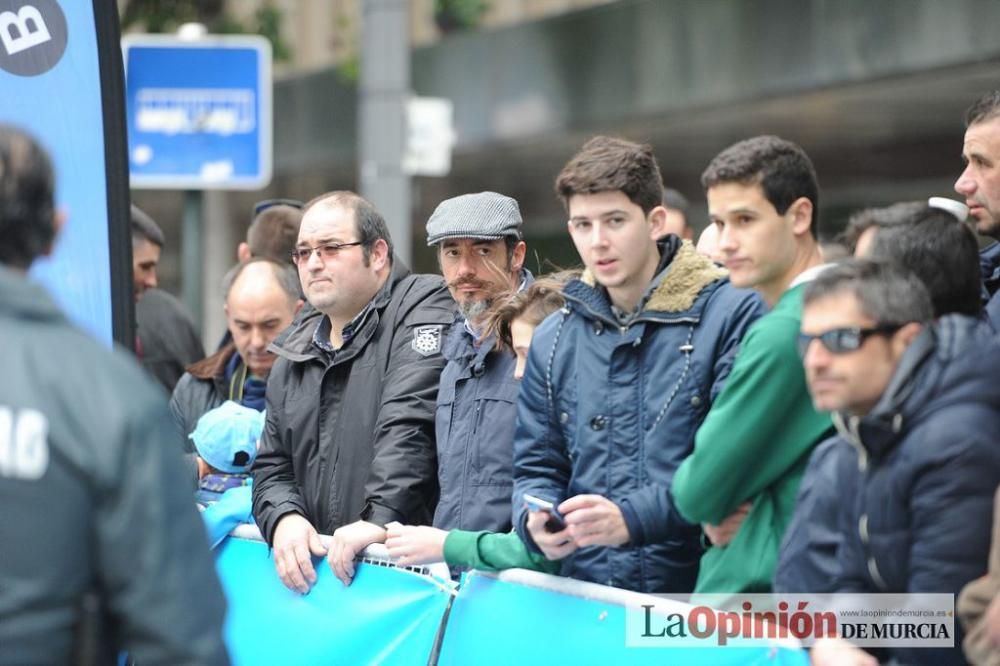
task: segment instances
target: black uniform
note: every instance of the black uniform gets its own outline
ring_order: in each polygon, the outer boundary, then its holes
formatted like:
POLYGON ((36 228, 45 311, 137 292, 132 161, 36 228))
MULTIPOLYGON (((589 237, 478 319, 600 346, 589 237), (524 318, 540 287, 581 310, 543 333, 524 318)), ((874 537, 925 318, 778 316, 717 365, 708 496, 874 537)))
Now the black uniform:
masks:
POLYGON ((21 275, 0 265, 0 339, 4 356, 0 397, 0 664, 70 664, 77 649, 95 638, 105 659, 126 648, 139 664, 228 664, 221 633, 225 604, 202 526, 181 463, 179 442, 162 393, 127 354, 110 351, 68 323, 44 290, 21 275), (98 599, 100 613, 80 611, 92 599, 98 599))

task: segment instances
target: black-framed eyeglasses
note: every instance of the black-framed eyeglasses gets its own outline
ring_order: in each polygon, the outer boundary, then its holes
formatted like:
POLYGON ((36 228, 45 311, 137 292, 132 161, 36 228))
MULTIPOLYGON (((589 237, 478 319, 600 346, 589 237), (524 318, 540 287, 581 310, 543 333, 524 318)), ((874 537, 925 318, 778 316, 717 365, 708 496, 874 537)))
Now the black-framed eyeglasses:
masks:
POLYGON ((304 206, 303 202, 295 199, 285 198, 275 198, 260 201, 254 204, 251 219, 255 219, 261 213, 270 208, 281 205, 290 207, 301 210, 304 206))
POLYGON ((292 261, 297 265, 303 265, 307 263, 315 250, 324 262, 332 259, 342 250, 349 247, 365 245, 364 241, 356 241, 345 243, 335 243, 333 242, 325 243, 315 247, 302 247, 294 249, 291 255, 292 261))
POLYGON ((847 327, 832 329, 817 335, 800 334, 798 340, 798 350, 801 357, 805 356, 813 340, 819 340, 826 350, 834 354, 844 354, 859 350, 863 345, 866 339, 874 335, 892 335, 905 324, 884 324, 873 327, 847 327))

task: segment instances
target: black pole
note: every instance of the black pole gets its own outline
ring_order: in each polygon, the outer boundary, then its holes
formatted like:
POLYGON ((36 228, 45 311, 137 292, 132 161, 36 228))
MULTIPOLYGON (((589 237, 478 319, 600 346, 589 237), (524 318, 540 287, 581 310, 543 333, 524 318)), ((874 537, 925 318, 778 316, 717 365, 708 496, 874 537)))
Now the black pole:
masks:
POLYGON ((101 90, 104 144, 105 148, 105 174, 108 222, 112 319, 112 331, 114 340, 130 349, 134 347, 135 325, 130 218, 130 198, 124 94, 124 82, 118 11, 114 0, 93 0, 101 90))

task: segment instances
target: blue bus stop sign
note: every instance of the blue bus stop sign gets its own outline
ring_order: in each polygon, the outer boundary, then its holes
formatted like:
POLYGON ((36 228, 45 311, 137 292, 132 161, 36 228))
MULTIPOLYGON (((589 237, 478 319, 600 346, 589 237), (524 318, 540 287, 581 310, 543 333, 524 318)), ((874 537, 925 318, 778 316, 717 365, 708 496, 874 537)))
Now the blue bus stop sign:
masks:
POLYGON ((211 35, 192 40, 160 35, 127 35, 123 40, 126 80, 126 103, 131 187, 157 189, 261 189, 270 182, 272 157, 271 72, 271 44, 263 37, 246 35, 234 36, 211 35))

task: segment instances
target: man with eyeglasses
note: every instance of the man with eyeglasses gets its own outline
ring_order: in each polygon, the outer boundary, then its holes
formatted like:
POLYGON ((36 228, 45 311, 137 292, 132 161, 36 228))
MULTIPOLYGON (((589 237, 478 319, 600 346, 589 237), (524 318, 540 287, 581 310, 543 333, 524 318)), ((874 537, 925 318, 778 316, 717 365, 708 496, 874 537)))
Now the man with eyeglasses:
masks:
POLYGON ((440 276, 414 275, 392 254, 392 242, 385 221, 372 204, 351 191, 323 194, 306 205, 293 257, 309 305, 271 347, 278 358, 269 375, 266 396, 267 422, 253 470, 253 513, 264 537, 272 545, 276 571, 287 588, 306 594, 317 579, 310 557, 325 554, 336 576, 349 585, 354 573, 354 559, 367 545, 385 540, 385 525, 390 522, 425 524, 430 521, 437 493, 434 415, 439 376, 445 362, 440 350, 444 331, 453 321, 454 304, 440 276), (334 535, 328 549, 319 541, 319 533, 334 535))
MULTIPOLYGON (((986 573, 994 493, 1000 481, 1000 451, 995 438, 1000 429, 1000 344, 976 318, 954 313, 932 322, 934 310, 927 288, 916 277, 893 264, 861 258, 827 269, 805 289, 800 344, 809 390, 817 409, 832 413, 841 445, 856 453, 840 460, 836 473, 839 492, 836 527, 841 537, 831 592, 876 593, 958 593, 967 582, 986 573)), ((960 652, 962 629, 957 622, 954 649, 889 649, 894 662, 912 664, 965 663, 960 652)), ((877 663, 860 651, 825 643, 814 650, 814 664, 877 663)))
POLYGON ((715 157, 702 175, 712 224, 719 230, 717 250, 735 286, 755 289, 772 309, 750 327, 740 346, 728 378, 696 434, 693 453, 679 466, 671 488, 679 512, 690 522, 701 523, 711 546, 702 557, 696 592, 713 593, 762 592, 770 590, 781 538, 792 516, 802 474, 814 446, 832 433, 830 418, 813 409, 795 346, 800 321, 802 292, 807 282, 825 268, 818 244, 818 185, 814 167, 800 146, 775 136, 760 136, 734 144, 715 157))

